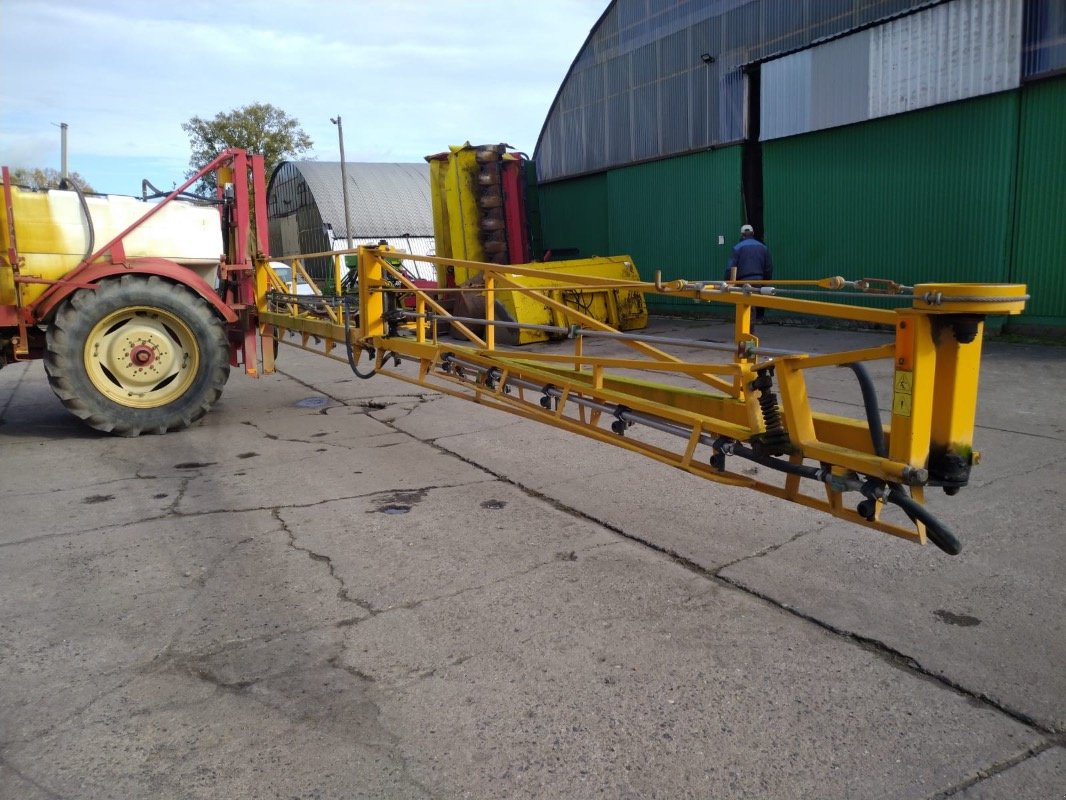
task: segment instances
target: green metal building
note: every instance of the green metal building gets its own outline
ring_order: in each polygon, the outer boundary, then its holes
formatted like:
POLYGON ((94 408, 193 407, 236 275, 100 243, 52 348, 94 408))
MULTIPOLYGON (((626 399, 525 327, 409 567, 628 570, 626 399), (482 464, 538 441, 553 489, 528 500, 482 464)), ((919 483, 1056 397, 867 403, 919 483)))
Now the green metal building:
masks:
MULTIPOLYGON (((1066 328, 1066 0, 819 0, 675 0, 669 3, 614 0, 594 26, 550 108, 536 148, 544 245, 546 249, 578 248, 582 255, 629 253, 647 278, 660 268, 666 278, 719 279, 742 223, 751 223, 773 253, 777 278, 878 277, 904 282, 1026 282, 1032 296, 1025 315, 1010 322, 1016 328, 1066 328)), ((661 298, 659 311, 708 309, 671 298, 661 298)))

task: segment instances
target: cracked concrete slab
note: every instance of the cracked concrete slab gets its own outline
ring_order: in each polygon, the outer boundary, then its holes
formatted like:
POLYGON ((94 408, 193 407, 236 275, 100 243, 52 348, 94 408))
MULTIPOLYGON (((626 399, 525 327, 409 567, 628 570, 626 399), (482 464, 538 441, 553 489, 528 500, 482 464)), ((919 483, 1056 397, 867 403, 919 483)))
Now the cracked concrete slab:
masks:
POLYGON ((53 800, 57 795, 44 787, 37 784, 30 778, 21 774, 16 768, 8 764, 0 756, 0 792, 4 792, 9 797, 21 800, 53 800))
POLYGON ((255 447, 262 457, 241 463, 234 473, 234 467, 209 467, 195 471, 180 502, 179 509, 184 513, 253 509, 265 506, 310 506, 341 497, 356 497, 393 489, 415 490, 436 485, 457 485, 489 479, 484 472, 408 439, 388 437, 380 440, 368 439, 363 446, 344 450, 334 449, 319 453, 313 443, 291 442, 280 448, 273 442, 258 442, 255 447), (246 487, 243 492, 232 492, 224 486, 230 476, 235 476, 237 484, 246 487))
POLYGON ((1050 748, 1017 764, 982 779, 954 796, 961 800, 1017 800, 1028 797, 1060 800, 1066 793, 1066 749, 1060 746, 1050 748))
POLYGON ((377 710, 363 698, 361 683, 343 670, 321 663, 303 663, 298 673, 265 678, 261 683, 234 692, 190 674, 147 676, 108 697, 94 709, 93 719, 55 729, 29 743, 5 747, 5 758, 53 797, 221 797, 245 800, 267 797, 429 798, 433 795, 407 774, 407 767, 390 737, 376 721, 377 710))
POLYGON ((1058 732, 1066 729, 1066 648, 1066 561, 1059 526, 1046 523, 1066 516, 1066 501, 1061 492, 1066 476, 1059 466, 1041 475, 1000 479, 993 497, 955 509, 955 526, 966 546, 961 555, 947 559, 931 546, 924 550, 877 535, 856 537, 850 527, 837 522, 762 556, 740 561, 721 571, 722 577, 839 629, 875 639, 916 660, 922 667, 1058 732))
POLYGON ((434 598, 454 595, 491 582, 506 582, 528 570, 592 548, 616 544, 617 538, 597 524, 579 520, 502 482, 480 483, 457 487, 442 487, 422 492, 386 492, 364 498, 333 502, 323 509, 291 508, 279 512, 293 530, 300 530, 299 544, 317 552, 331 552, 331 566, 350 594, 377 611, 418 604, 434 598), (314 524, 324 514, 335 522, 327 527, 314 524))
MULTIPOLYGON (((396 427, 418 437, 432 440, 437 447, 479 464, 496 475, 582 513, 629 536, 635 537, 709 569, 782 543, 823 523, 801 507, 782 504, 773 515, 761 514, 751 501, 751 492, 694 478, 643 456, 490 409, 479 409, 479 414, 463 413, 471 403, 448 397, 420 407, 394 423, 396 427)), ((761 468, 753 466, 750 473, 757 474, 761 468)))
MULTIPOLYGON (((1057 460, 1066 351, 991 344, 986 350, 978 445, 987 454, 970 490, 931 500, 966 536, 964 555, 954 559, 739 490, 713 485, 628 454, 389 379, 355 380, 343 365, 298 351, 283 351, 281 374, 254 381, 234 373, 218 408, 193 429, 172 436, 116 439, 87 431, 52 397, 39 364, 8 366, 0 374, 0 441, 7 468, 0 508, 5 529, 40 531, 28 540, 0 539, 0 675, 0 799, 131 797, 345 797, 558 796, 914 798, 1040 796, 1061 777, 1062 553, 1054 520, 1061 519, 1057 460)), ((824 350, 875 345, 884 335, 766 326, 758 331, 768 344, 824 350)), ((853 375, 824 369, 816 405, 859 414, 853 375)), ((652 332, 727 339, 728 327, 670 319, 652 332)))
POLYGON ((443 796, 459 796, 468 785, 507 785, 507 797, 625 796, 630 797, 845 797, 924 798, 971 775, 991 760, 1021 754, 1041 740, 1038 734, 809 623, 805 624, 736 590, 721 587, 637 545, 625 543, 576 553, 576 559, 555 561, 502 582, 379 615, 349 630, 345 661, 373 678, 383 696, 382 717, 392 727, 418 731, 403 744, 418 760, 419 782, 439 787, 443 796))
POLYGON ((768 516, 752 503, 750 491, 696 479, 639 455, 586 439, 576 444, 561 431, 553 430, 547 436, 527 422, 510 428, 438 440, 438 446, 469 460, 475 459, 492 472, 584 514, 617 530, 710 569, 781 543, 822 523, 801 507, 782 505, 768 516))
POLYGON ((9 525, 0 530, 0 554, 4 545, 72 533, 116 527, 166 515, 181 493, 184 483, 180 477, 164 478, 152 476, 130 478, 128 471, 108 465, 106 459, 98 459, 99 471, 82 486, 66 488, 79 480, 66 480, 72 473, 84 471, 79 467, 70 469, 71 461, 69 455, 49 470, 51 487, 43 489, 39 474, 35 482, 35 489, 14 494, 5 500, 5 512, 21 522, 18 526, 9 525), (85 513, 64 515, 55 514, 55 509, 80 509, 85 513))
POLYGON ((5 704, 4 718, 27 735, 37 735, 70 712, 123 682, 123 675, 144 667, 168 648, 196 642, 201 648, 275 634, 280 630, 305 629, 364 617, 366 612, 339 597, 337 583, 305 552, 295 549, 279 523, 268 512, 176 518, 52 538, 4 549, 5 580, 0 583, 0 600, 6 611, 2 625, 5 704))

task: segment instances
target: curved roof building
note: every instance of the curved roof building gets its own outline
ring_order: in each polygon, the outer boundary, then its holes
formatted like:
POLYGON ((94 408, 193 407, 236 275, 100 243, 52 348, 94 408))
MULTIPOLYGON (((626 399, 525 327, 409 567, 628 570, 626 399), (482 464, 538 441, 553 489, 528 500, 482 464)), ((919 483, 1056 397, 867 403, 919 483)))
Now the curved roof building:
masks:
MULTIPOLYGON (((275 170, 268 185, 267 198, 271 253, 281 257, 346 248, 349 232, 354 245, 387 240, 396 247, 418 254, 432 254, 433 222, 428 163, 346 163, 351 231, 347 228, 340 162, 289 161, 281 163, 275 170)), ((313 274, 325 269, 326 259, 315 259, 309 266, 313 274)))
POLYGON ((575 248, 584 255, 629 253, 645 273, 659 268, 669 278, 719 279, 742 222, 750 223, 771 248, 781 278, 884 276, 908 284, 935 281, 1028 283, 1034 292, 1025 315, 1036 324, 1066 324, 1066 272, 1052 265, 1066 263, 1066 158, 1062 110, 1066 105, 1066 5, 1060 0, 675 0, 669 3, 613 0, 590 32, 550 106, 534 154, 540 187, 544 247, 575 248))

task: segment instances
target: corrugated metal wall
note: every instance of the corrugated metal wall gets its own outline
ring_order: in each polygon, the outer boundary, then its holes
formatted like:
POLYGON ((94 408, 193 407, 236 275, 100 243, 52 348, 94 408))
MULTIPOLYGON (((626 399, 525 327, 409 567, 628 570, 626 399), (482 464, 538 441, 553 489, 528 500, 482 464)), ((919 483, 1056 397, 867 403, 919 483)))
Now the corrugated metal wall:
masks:
POLYGON ((613 0, 576 58, 553 103, 534 152, 542 180, 555 180, 644 159, 674 155, 738 141, 744 137, 744 65, 926 5, 931 0, 723 0, 613 0))
POLYGON ((1025 0, 1022 64, 1023 78, 1052 75, 1066 67, 1066 3, 1061 0, 1025 0))
POLYGON ((1022 17, 1022 0, 958 0, 870 29, 870 117, 883 116, 1018 87, 1020 78, 1022 17))
MULTIPOLYGON (((746 172, 750 191, 763 190, 762 226, 780 277, 883 277, 905 282, 1027 282, 1034 297, 1020 323, 1066 325, 1066 75, 1066 3, 1062 0, 957 0, 928 7, 857 34, 818 45, 778 60, 792 65, 774 78, 774 62, 762 64, 762 169, 746 172), (875 97, 895 103, 878 119, 850 124, 846 112, 875 97), (850 75, 857 49, 867 54, 865 81, 850 75), (796 114, 775 117, 785 105, 796 114), (782 138, 772 138, 777 120, 782 138)), ((590 177, 552 182, 543 186, 546 242, 562 237, 587 253, 631 253, 647 278, 660 266, 667 277, 716 278, 741 221, 741 147, 728 147, 634 165, 620 165, 590 177)), ((815 33, 810 9, 777 19, 763 12, 787 10, 779 3, 693 1, 679 4, 669 23, 691 25, 690 45, 701 39, 695 34, 728 18, 739 26, 731 32, 759 30, 762 44, 803 46, 815 33)), ((665 46, 663 20, 652 3, 618 0, 576 62, 567 84, 593 63, 603 68, 608 92, 633 100, 646 84, 636 80, 631 58, 612 73, 597 46, 620 48, 624 36, 599 40, 622 22, 642 48, 659 41, 660 60, 665 46)), ((658 96, 659 113, 695 130, 708 121, 682 94, 658 96)), ((624 158, 588 127, 568 132, 601 169, 624 158)), ((689 85, 719 109, 719 123, 742 112, 726 108, 740 96, 740 83, 724 94, 722 79, 689 85)), ((873 4, 842 0, 828 34, 872 21, 873 4)), ((667 151, 670 127, 660 120, 655 132, 646 131, 645 146, 667 151)), ((562 109, 554 107, 544 130, 551 131, 562 109)), ((741 75, 729 69, 718 77, 741 75)))
MULTIPOLYGON (((1066 77, 1029 84, 1018 90, 855 125, 764 143, 766 241, 774 255, 776 276, 783 278, 882 277, 900 281, 1016 282, 1028 284, 1033 298, 1019 324, 1066 324, 1066 128, 1062 123, 1066 99, 1066 77)), ((647 280, 661 267, 665 278, 715 279, 720 277, 741 220, 739 146, 612 170, 601 174, 542 186, 546 242, 581 247, 583 255, 629 253, 647 280)), ((683 305, 697 313, 712 309, 665 298, 657 306, 664 311, 683 305)), ((899 302, 871 300, 871 304, 895 307, 899 302)))
POLYGON ((775 278, 813 278, 839 274, 849 278, 884 277, 907 283, 927 281, 995 282, 1007 280, 1019 94, 1006 93, 763 144, 766 240, 775 258, 775 278))
MULTIPOLYGON (((592 176, 544 184, 539 188, 545 248, 577 247, 581 256, 631 254, 643 278, 651 281, 659 268, 665 278, 721 279, 741 222, 740 175, 740 147, 733 147, 627 167, 592 176)), ((692 304, 672 298, 654 299, 662 307, 692 304)))
MULTIPOLYGON (((740 147, 731 147, 614 170, 608 173, 608 214, 609 240, 613 253, 625 253, 632 256, 644 280, 653 280, 656 270, 662 270, 663 278, 721 279, 741 221, 741 198, 739 189, 740 147)), ((692 300, 649 297, 649 307, 693 307, 692 300)))
POLYGON ((612 254, 608 236, 607 173, 600 173, 595 175, 552 184, 542 184, 539 188, 539 201, 544 250, 551 251, 578 250, 580 257, 612 254))
POLYGON ((1066 314, 1066 152, 1066 77, 1027 85, 1022 96, 1022 116, 1018 162, 1017 205, 1013 243, 1013 270, 1010 281, 1028 283, 1032 298, 1025 314, 1033 323, 1061 324, 1066 314))
MULTIPOLYGON (((269 226, 269 242, 271 253, 277 256, 289 256, 304 253, 323 252, 331 249, 331 241, 324 227, 324 222, 308 185, 296 162, 284 162, 276 168, 270 179, 267 199, 269 226)), ((328 258, 310 259, 305 265, 314 278, 323 279, 328 273, 330 262, 328 258)))
POLYGON ((765 63, 762 67, 761 139, 768 140, 905 112, 1018 87, 1020 80, 1022 20, 1022 0, 957 0, 765 63))

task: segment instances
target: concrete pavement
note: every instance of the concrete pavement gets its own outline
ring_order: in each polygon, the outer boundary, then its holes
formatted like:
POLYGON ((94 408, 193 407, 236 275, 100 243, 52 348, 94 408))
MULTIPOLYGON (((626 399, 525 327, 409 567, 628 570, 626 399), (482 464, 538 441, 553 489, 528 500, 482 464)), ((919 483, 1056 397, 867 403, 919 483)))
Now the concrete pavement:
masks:
MULTIPOLYGON (((931 500, 963 540, 963 554, 953 558, 752 493, 707 483, 632 454, 382 377, 360 382, 341 364, 284 347, 278 374, 256 381, 234 374, 217 409, 189 432, 130 440, 94 434, 68 415, 49 390, 40 363, 0 370, 0 520, 0 798, 781 798, 1058 798, 1066 792, 1066 664, 1063 466, 1057 450, 1066 442, 1066 349, 991 343, 986 347, 977 445, 985 454, 970 489, 931 500)), ((884 336, 765 325, 766 344, 819 350, 875 344, 884 336)), ((827 369, 813 401, 855 414, 859 396, 849 372, 827 369)), ((655 319, 656 333, 725 339, 726 325, 655 319)))

